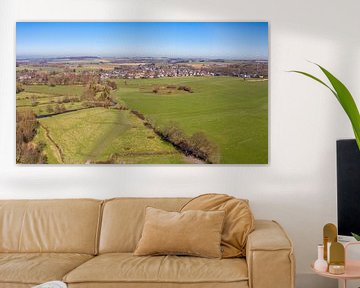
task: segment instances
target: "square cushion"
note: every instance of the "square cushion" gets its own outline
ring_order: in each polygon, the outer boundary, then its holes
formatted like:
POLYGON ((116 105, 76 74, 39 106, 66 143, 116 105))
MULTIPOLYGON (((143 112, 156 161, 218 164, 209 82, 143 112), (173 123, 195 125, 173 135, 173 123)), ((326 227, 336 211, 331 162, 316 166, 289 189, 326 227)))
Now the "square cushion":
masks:
POLYGON ((130 253, 111 253, 98 256, 78 267, 65 276, 63 280, 71 285, 76 284, 86 283, 85 287, 92 285, 96 288, 96 283, 124 283, 124 287, 133 287, 148 287, 168 287, 168 285, 185 283, 192 284, 196 287, 201 287, 195 284, 206 283, 211 287, 210 283, 218 284, 237 283, 238 287, 247 287, 248 274, 246 261, 240 258, 228 259, 209 259, 196 257, 182 256, 135 256, 130 253), (137 286, 136 283, 143 283, 137 286))
POLYGON ((40 284, 48 281, 57 280, 62 280, 63 276, 75 268, 93 257, 94 256, 83 254, 61 253, 0 253, 0 287, 7 287, 2 285, 8 284, 10 288, 12 283, 18 284, 22 287, 20 284, 40 284))
POLYGON ((221 252, 220 245, 225 213, 224 211, 207 211, 193 210, 182 212, 170 212, 150 207, 147 206, 144 226, 141 238, 134 253, 135 256, 158 255, 187 255, 204 257, 209 258, 221 258, 221 252))

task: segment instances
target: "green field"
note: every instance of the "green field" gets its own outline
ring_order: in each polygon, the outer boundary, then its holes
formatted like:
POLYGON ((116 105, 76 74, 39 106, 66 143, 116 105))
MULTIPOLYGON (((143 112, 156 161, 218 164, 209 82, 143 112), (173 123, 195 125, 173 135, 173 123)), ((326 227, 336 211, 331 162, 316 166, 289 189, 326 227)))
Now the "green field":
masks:
POLYGON ((79 85, 58 85, 53 87, 46 85, 24 85, 25 92, 36 93, 51 95, 66 96, 81 96, 84 91, 84 87, 79 85))
MULTIPOLYGON (((117 80, 118 89, 112 92, 112 96, 119 103, 127 106, 130 110, 120 110, 112 108, 89 108, 85 109, 82 102, 64 103, 65 110, 82 109, 80 110, 38 119, 40 125, 34 143, 46 143, 44 151, 50 164, 64 163, 69 164, 97 163, 106 162, 112 157, 114 163, 150 163, 154 164, 169 163, 203 163, 202 161, 186 156, 169 143, 161 139, 152 129, 145 126, 145 121, 131 113, 132 109, 141 113, 157 127, 164 127, 173 122, 189 136, 197 132, 203 132, 219 149, 220 159, 219 163, 228 164, 262 164, 268 162, 268 81, 247 81, 233 77, 187 77, 185 78, 170 78, 117 80), (175 89, 181 85, 191 87, 192 93, 175 89), (153 92, 154 88, 159 89, 158 93, 153 92)), ((17 94, 17 110, 32 109, 37 116, 49 114, 49 106, 55 107, 59 101, 65 97, 78 98, 84 93, 84 86, 74 85, 49 87, 45 85, 26 85, 23 92, 17 94)))
POLYGON ((24 91, 16 95, 16 102, 17 110, 22 111, 20 110, 29 109, 33 110, 36 115, 43 115, 53 113, 47 109, 50 107, 55 108, 57 104, 62 104, 66 110, 71 110, 83 108, 82 102, 77 102, 61 103, 61 99, 62 100, 66 98, 71 99, 78 98, 83 94, 84 90, 84 86, 74 85, 67 85, 51 87, 46 85, 24 85, 24 91), (35 100, 36 104, 33 104, 35 100))
POLYGON ((119 100, 124 101, 130 108, 141 112, 161 126, 165 125, 171 121, 175 121, 184 131, 190 135, 201 130, 220 147, 220 163, 235 164, 262 164, 268 162, 268 81, 245 81, 241 79, 232 77, 188 77, 183 78, 138 79, 124 81, 118 81, 119 88, 116 94, 119 100), (186 85, 191 87, 195 93, 182 93, 175 91, 170 94, 163 94, 159 95, 152 93, 150 87, 172 85, 186 85))
POLYGON ((121 163, 186 163, 186 159, 175 149, 169 144, 161 140, 155 135, 151 129, 146 128, 140 120, 128 111, 121 111, 113 109, 99 108, 90 109, 73 112, 42 119, 40 121, 43 131, 37 135, 36 141, 43 141, 47 143, 47 152, 49 156, 49 162, 54 163, 80 164, 85 163, 91 163, 108 160, 110 154, 117 153, 121 163), (45 129, 49 132, 51 139, 46 136, 45 129), (63 155, 63 159, 59 157, 60 153, 63 155), (56 144, 61 149, 58 151, 56 144))

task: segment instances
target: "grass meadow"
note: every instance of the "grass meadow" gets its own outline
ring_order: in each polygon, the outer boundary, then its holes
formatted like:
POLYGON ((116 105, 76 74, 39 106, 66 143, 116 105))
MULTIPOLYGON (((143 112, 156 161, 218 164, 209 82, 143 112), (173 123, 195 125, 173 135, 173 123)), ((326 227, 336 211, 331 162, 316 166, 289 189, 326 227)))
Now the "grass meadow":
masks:
MULTIPOLYGON (((80 110, 38 119, 40 125, 33 141, 37 143, 45 143, 44 151, 50 164, 63 163, 67 164, 106 163, 112 156, 116 163, 151 164, 200 163, 186 156, 172 145, 161 138, 150 128, 143 124, 146 122, 130 112, 135 109, 157 126, 164 127, 170 123, 176 123, 188 137, 197 132, 202 132, 219 148, 220 164, 263 164, 268 162, 268 82, 245 80, 233 77, 186 77, 179 78, 137 79, 117 80, 118 89, 111 93, 116 102, 126 106, 131 110, 122 110, 101 107, 84 109, 80 100, 61 104, 67 110, 80 110), (185 85, 191 87, 192 93, 165 87, 185 85), (159 93, 153 93, 155 88, 159 89, 159 93)), ((45 115, 65 97, 78 99, 84 92, 85 87, 77 85, 59 85, 52 87, 45 85, 24 85, 24 91, 17 94, 17 110, 32 109, 37 116, 45 115)))
POLYGON ((170 122, 174 122, 189 135, 199 131, 203 132, 220 147, 220 163, 229 164, 260 164, 268 162, 268 81, 246 81, 239 78, 231 77, 185 77, 183 78, 137 79, 124 81, 118 81, 118 90, 115 95, 130 107, 142 113, 153 120, 158 125, 163 126, 170 122), (175 91, 168 94, 156 94, 152 93, 151 87, 164 86, 168 85, 185 85, 192 88, 193 93, 186 93, 175 91))

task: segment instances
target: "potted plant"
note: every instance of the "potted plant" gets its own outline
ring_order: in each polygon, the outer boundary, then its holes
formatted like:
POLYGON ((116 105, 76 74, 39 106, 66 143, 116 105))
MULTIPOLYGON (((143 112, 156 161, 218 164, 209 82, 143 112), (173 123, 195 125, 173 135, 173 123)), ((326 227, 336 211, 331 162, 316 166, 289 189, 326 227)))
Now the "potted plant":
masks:
POLYGON ((317 64, 316 65, 320 68, 330 82, 332 87, 328 85, 324 82, 318 78, 308 73, 301 71, 293 70, 289 72, 299 73, 306 76, 320 83, 326 87, 332 92, 339 102, 343 108, 349 119, 352 125, 356 140, 359 149, 360 151, 360 114, 353 97, 349 91, 344 84, 323 67, 317 64))
MULTIPOLYGON (((353 97, 345 85, 327 70, 318 64, 314 64, 319 67, 329 81, 330 85, 326 84, 325 82, 314 76, 306 72, 294 70, 289 72, 299 73, 306 76, 320 83, 329 89, 336 98, 340 104, 342 106, 350 121, 353 129, 357 146, 360 153, 360 114, 353 97)), ((358 241, 360 241, 360 235, 353 233, 351 233, 354 238, 358 241)), ((354 147, 356 152, 356 144, 354 147)))

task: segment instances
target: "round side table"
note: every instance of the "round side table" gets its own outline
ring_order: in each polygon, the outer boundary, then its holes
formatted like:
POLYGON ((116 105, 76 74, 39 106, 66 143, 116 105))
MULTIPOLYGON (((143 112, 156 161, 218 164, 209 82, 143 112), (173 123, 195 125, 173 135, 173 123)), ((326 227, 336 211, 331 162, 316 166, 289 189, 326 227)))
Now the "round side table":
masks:
POLYGON ((314 272, 320 276, 334 279, 338 279, 338 280, 343 282, 343 288, 347 288, 347 281, 360 279, 360 260, 347 260, 347 249, 349 246, 356 245, 360 245, 360 242, 350 242, 346 244, 345 245, 345 272, 346 273, 337 275, 327 272, 320 272, 314 269, 314 265, 312 263, 311 267, 314 272))

